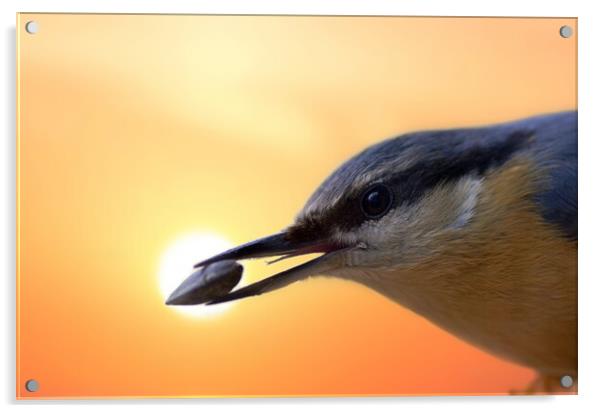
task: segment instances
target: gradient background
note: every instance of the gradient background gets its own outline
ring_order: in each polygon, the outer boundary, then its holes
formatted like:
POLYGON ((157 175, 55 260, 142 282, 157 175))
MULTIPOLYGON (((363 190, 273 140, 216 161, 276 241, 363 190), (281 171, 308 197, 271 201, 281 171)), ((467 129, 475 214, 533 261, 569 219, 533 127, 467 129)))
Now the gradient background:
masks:
MULTIPOLYGON (((177 16, 20 14, 18 18, 18 167, 17 398, 165 396, 443 394, 501 394, 524 387, 535 377, 532 371, 489 355, 461 341, 366 288, 340 280, 316 278, 258 298, 241 301, 219 316, 205 319, 187 317, 166 306, 157 284, 160 256, 174 241, 194 232, 214 232, 238 244, 286 227, 316 186, 339 164, 365 146, 395 134, 416 129, 476 125, 576 107, 576 36, 566 40, 557 35, 561 24, 576 26, 576 19, 177 16), (33 377, 42 384, 38 393, 26 393, 22 383, 33 377), (23 24, 34 18, 41 26, 38 35, 27 35, 23 24)), ((267 268, 259 262, 247 266, 247 283, 294 264, 290 261, 267 268)))

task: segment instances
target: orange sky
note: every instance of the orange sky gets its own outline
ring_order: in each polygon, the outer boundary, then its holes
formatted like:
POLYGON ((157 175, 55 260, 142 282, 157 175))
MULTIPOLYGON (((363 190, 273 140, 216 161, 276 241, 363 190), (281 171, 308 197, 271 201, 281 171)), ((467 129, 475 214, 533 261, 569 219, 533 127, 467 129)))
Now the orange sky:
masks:
MULTIPOLYGON (((244 300, 214 318, 192 318, 165 306, 157 283, 160 257, 173 241, 192 233, 215 232, 237 244, 285 228, 313 190, 336 166, 364 147, 391 135, 415 129, 481 124, 576 107, 576 36, 565 40, 557 34, 561 24, 576 26, 576 19, 539 19, 276 17, 21 14, 18 19, 19 165, 17 397, 58 397, 395 394, 454 394, 503 393, 526 386, 534 372, 483 353, 364 287, 340 280, 316 278, 261 297, 244 300), (26 393, 22 384, 31 377, 41 382, 38 393, 26 393), (39 24, 39 33, 28 35, 23 24, 34 18, 39 24)), ((247 280, 255 280, 291 265, 288 261, 268 268, 259 263, 247 267, 247 280)))

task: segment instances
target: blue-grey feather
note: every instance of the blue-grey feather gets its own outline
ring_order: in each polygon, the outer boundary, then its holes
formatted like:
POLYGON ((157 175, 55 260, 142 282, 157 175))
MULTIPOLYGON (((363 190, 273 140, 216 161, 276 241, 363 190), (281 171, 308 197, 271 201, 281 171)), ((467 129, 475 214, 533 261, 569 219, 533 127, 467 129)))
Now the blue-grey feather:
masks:
MULTIPOLYGON (((357 206, 357 198, 365 188, 356 186, 359 178, 378 169, 387 171, 387 175, 374 178, 375 182, 390 183, 395 190, 396 204, 411 203, 418 199, 429 189, 438 184, 452 181, 468 174, 485 174, 519 154, 526 154, 540 171, 544 177, 534 196, 534 201, 542 217, 570 239, 577 239, 577 111, 547 114, 507 123, 484 127, 426 131, 406 134, 381 142, 366 149, 343 164, 324 181, 308 201, 307 205, 329 205, 329 199, 337 199, 337 194, 346 194, 329 213, 346 219, 346 225, 351 227, 359 224, 364 218, 357 206)), ((311 222, 311 216, 300 216, 311 222)))
POLYGON ((530 154, 546 178, 540 190, 535 196, 535 201, 539 208, 544 219, 561 230, 566 237, 573 240, 577 240, 578 234, 578 133, 577 111, 572 111, 538 117, 526 120, 522 123, 536 131, 536 139, 530 150, 530 154))

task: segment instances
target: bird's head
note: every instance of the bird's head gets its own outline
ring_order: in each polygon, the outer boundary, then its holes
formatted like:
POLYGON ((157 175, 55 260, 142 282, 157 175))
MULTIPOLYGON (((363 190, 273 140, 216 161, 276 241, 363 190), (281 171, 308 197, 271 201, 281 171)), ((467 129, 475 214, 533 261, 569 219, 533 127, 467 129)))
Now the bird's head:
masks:
POLYGON ((285 258, 312 253, 323 253, 319 257, 258 282, 232 292, 210 303, 223 302, 260 294, 283 287, 295 281, 319 274, 341 276, 371 274, 416 266, 434 256, 448 239, 461 239, 468 231, 484 187, 487 173, 510 159, 528 140, 529 132, 517 131, 485 140, 475 129, 416 133, 395 138, 370 147, 349 160, 332 173, 317 189, 300 212, 292 225, 281 232, 244 244, 201 262, 199 266, 226 259, 239 260, 253 258, 281 256, 285 258))

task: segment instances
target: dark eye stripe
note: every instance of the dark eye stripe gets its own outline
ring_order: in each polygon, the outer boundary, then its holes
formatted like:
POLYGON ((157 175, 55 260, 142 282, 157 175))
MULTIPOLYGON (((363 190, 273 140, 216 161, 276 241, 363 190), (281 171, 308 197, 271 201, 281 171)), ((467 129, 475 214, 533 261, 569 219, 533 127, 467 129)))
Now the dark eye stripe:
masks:
MULTIPOLYGON (((381 177, 383 185, 390 189, 392 202, 388 209, 415 203, 434 187, 455 181, 470 174, 483 175, 491 168, 501 165, 510 159, 520 150, 528 146, 534 133, 530 130, 499 131, 500 138, 484 140, 483 136, 487 136, 488 130, 476 130, 466 130, 418 133, 413 139, 420 140, 427 139, 429 152, 420 154, 420 161, 411 167, 388 176, 381 177), (435 138, 442 141, 433 144, 435 138)), ((354 162, 349 162, 331 176, 330 183, 337 191, 346 191, 335 206, 325 211, 320 211, 311 216, 305 216, 298 226, 299 230, 309 236, 327 236, 335 227, 347 231, 354 229, 369 219, 379 219, 382 215, 366 214, 362 205, 362 198, 370 188, 351 188, 353 173, 352 166, 358 169, 365 168, 360 162, 367 162, 363 157, 373 155, 370 151, 361 153, 354 162)), ((391 150, 381 155, 380 165, 402 149, 391 150)), ((319 191, 334 190, 323 183, 319 191)), ((398 141, 390 141, 379 146, 374 150, 389 145, 398 141)), ((403 145, 403 139, 398 144, 403 145)))
POLYGON ((461 153, 462 155, 435 158, 427 161, 418 163, 411 167, 393 176, 388 182, 388 186, 393 188, 397 201, 397 206, 404 204, 410 205, 422 198, 426 192, 438 185, 449 183, 471 174, 484 175, 491 167, 498 166, 510 159, 514 153, 524 145, 525 140, 531 135, 525 132, 518 132, 509 136, 505 141, 486 147, 476 145, 472 148, 461 153))

